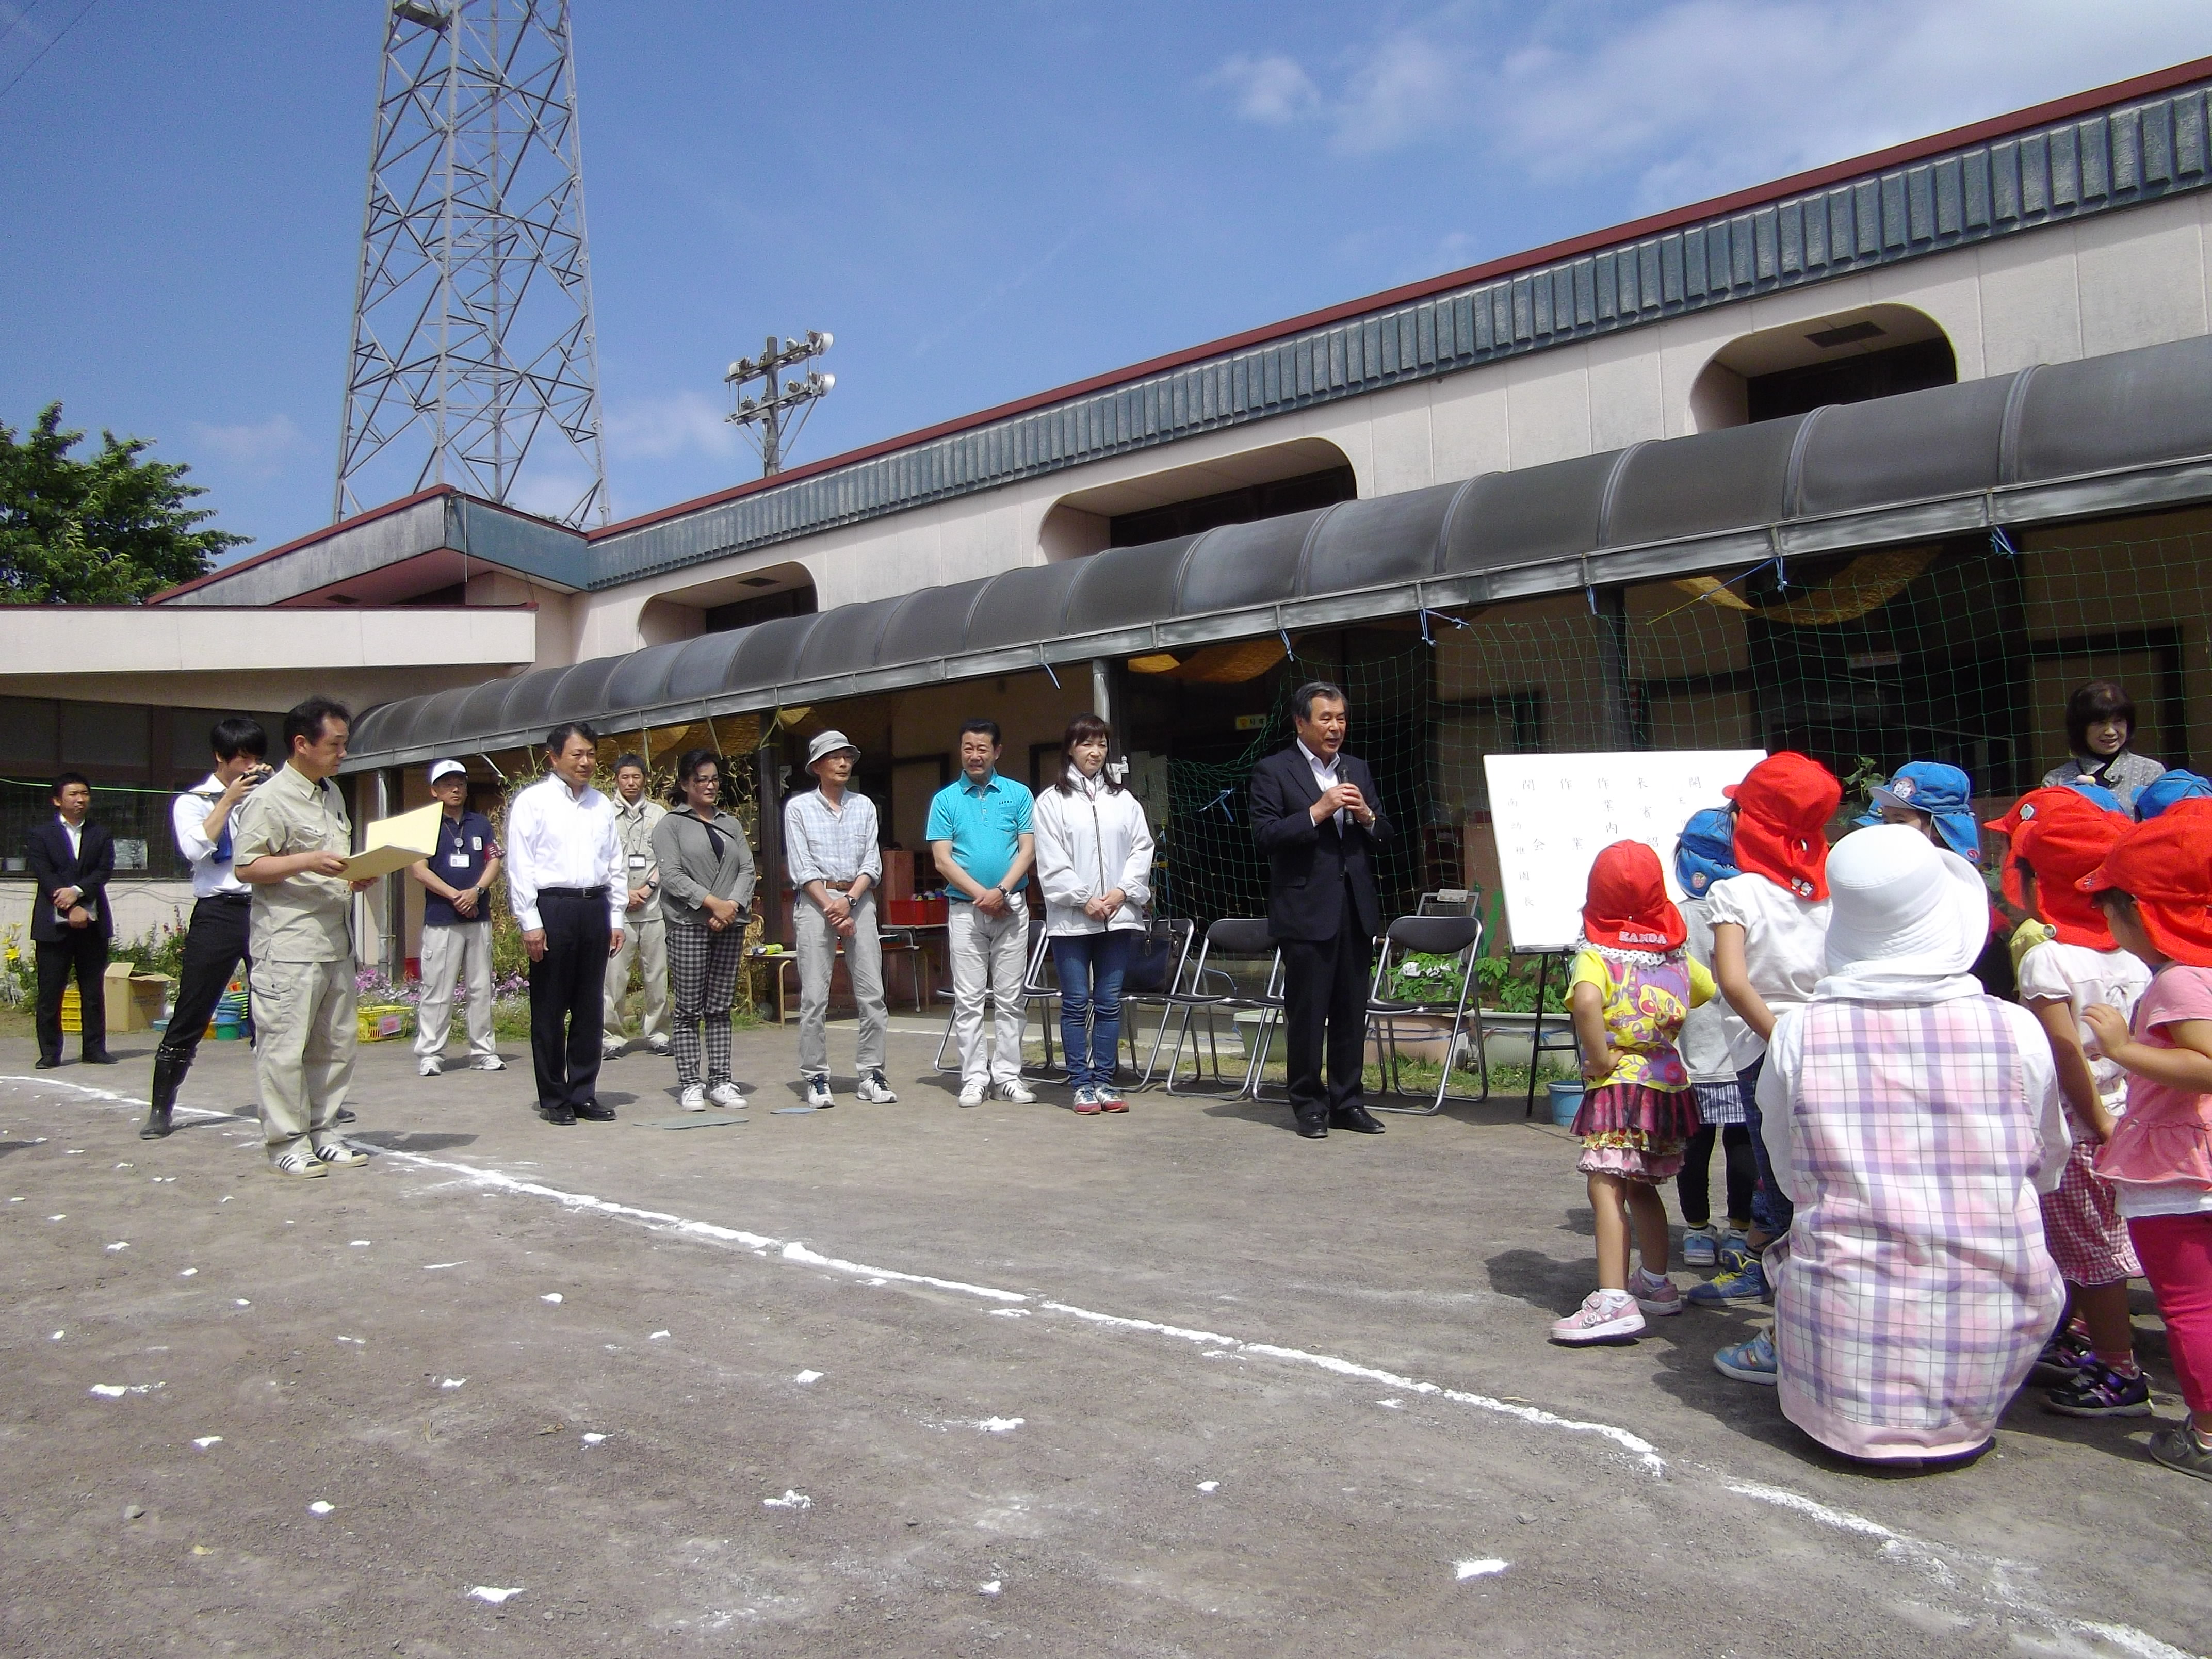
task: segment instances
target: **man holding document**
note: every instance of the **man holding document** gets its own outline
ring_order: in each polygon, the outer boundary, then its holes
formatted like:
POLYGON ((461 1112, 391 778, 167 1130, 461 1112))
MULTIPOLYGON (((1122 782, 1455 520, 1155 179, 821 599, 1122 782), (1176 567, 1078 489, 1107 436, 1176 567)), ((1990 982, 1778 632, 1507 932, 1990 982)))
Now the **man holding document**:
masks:
POLYGON ((346 755, 349 711, 331 699, 314 696, 289 712, 283 726, 286 763, 240 803, 234 815, 233 869, 251 890, 249 981, 257 1037, 255 1060, 266 1151, 272 1171, 290 1177, 325 1177, 331 1167, 363 1164, 367 1158, 347 1146, 334 1127, 352 1077, 357 1044, 356 963, 350 930, 350 894, 372 885, 376 876, 350 867, 351 826, 333 777, 346 755))

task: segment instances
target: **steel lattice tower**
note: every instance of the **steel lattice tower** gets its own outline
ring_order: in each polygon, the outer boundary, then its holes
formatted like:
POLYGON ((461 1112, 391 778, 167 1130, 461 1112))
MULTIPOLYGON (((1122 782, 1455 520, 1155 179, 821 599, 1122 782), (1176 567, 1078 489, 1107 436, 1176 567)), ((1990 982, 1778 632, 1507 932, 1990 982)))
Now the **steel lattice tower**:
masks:
POLYGON ((504 503, 522 486, 533 509, 580 526, 607 507, 569 11, 567 0, 388 0, 334 505, 334 517, 441 482, 504 503))

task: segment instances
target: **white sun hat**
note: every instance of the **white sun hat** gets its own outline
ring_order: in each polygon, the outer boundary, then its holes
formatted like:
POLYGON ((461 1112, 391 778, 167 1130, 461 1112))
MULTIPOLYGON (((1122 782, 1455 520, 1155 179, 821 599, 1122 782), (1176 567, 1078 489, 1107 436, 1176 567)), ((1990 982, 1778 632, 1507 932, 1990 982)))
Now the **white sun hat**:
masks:
POLYGON ((1917 827, 1880 824, 1851 833, 1832 850, 1826 865, 1832 905, 1826 948, 1830 975, 1879 975, 1886 979, 1947 978, 1967 973, 1990 939, 1990 900, 1982 878, 1963 858, 1936 848, 1917 827))

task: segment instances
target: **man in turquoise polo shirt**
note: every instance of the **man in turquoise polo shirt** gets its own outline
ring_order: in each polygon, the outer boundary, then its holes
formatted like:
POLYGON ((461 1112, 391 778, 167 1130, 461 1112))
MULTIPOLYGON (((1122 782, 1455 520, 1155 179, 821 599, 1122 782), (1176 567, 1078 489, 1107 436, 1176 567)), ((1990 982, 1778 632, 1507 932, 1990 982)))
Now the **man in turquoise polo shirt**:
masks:
POLYGON ((926 830, 934 864, 947 883, 949 951, 956 996, 953 1024, 962 1073, 961 1106, 979 1106, 991 1091, 1019 1104, 1036 1099, 1020 1079, 1024 1009, 1021 989, 1027 966, 1028 911, 1022 893, 1033 862, 1032 798, 1028 790, 997 774, 1002 738, 995 721, 976 718, 963 724, 958 740, 963 776, 939 791, 933 800, 926 830), (986 1055, 981 1014, 987 991, 995 1005, 994 1042, 986 1055))

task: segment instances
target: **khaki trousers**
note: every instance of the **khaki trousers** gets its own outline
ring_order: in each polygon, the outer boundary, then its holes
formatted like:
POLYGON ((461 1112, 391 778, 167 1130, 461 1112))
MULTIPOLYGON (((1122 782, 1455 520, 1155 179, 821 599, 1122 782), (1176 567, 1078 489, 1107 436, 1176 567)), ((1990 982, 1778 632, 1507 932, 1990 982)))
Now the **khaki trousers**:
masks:
POLYGON ((623 921, 623 942, 607 963, 604 994, 604 1033, 607 1038, 622 1041, 623 1007, 632 963, 636 963, 642 982, 641 1036, 649 1042, 670 1041, 671 1030, 665 926, 654 899, 638 910, 627 912, 623 921))
POLYGON ((1019 1079, 1027 1006, 1021 993, 1028 963, 1028 914, 1018 894, 997 915, 983 914, 972 902, 951 902, 948 912, 948 947, 954 990, 953 1029, 963 1085, 1019 1079), (993 1011, 993 1031, 988 1051, 983 1012, 988 994, 993 1011))
POLYGON ((357 1042, 356 965, 350 958, 322 962, 254 961, 250 972, 252 1017, 256 1033, 255 1063, 265 1146, 272 1156, 295 1147, 306 1152, 311 1135, 330 1132, 345 1100, 354 1069, 357 1042))
POLYGON ((794 912, 795 944, 801 986, 799 1066, 802 1075, 826 1075, 829 1068, 826 1023, 836 956, 842 944, 858 1012, 856 1066, 860 1076, 885 1066, 888 1014, 882 980, 881 949, 872 890, 852 908, 856 930, 849 939, 842 939, 830 924, 818 904, 804 892, 798 896, 794 912))
POLYGON ((468 993, 464 1012, 472 1060, 494 1056, 491 929, 489 921, 422 927, 421 944, 421 978, 414 1049, 418 1057, 441 1056, 448 1041, 452 1003, 457 985, 465 983, 468 993))

